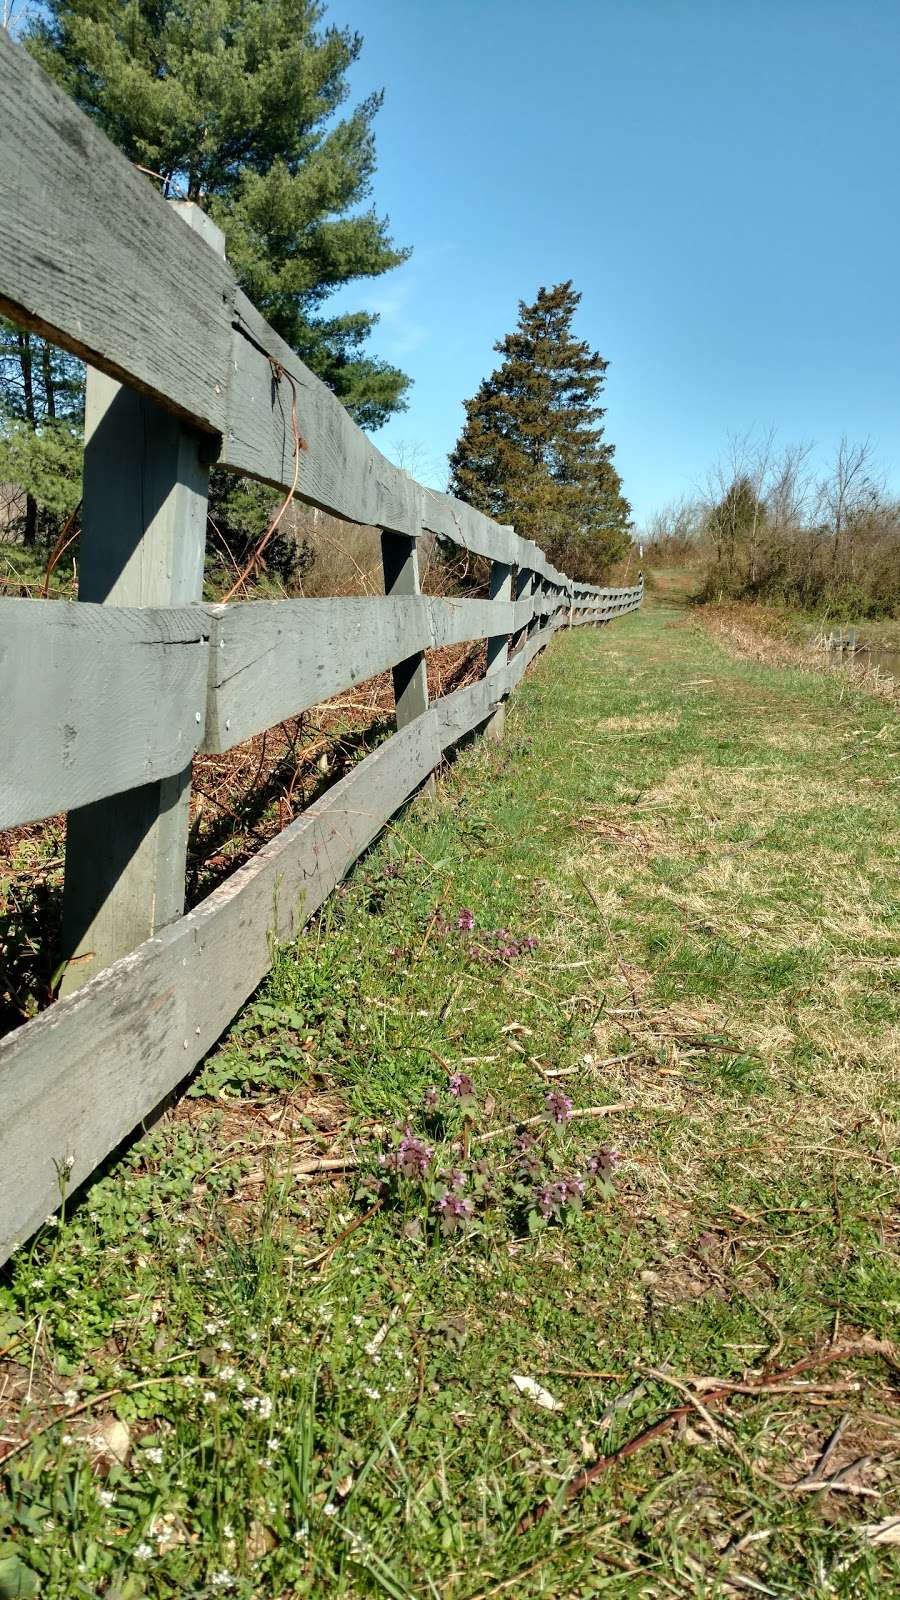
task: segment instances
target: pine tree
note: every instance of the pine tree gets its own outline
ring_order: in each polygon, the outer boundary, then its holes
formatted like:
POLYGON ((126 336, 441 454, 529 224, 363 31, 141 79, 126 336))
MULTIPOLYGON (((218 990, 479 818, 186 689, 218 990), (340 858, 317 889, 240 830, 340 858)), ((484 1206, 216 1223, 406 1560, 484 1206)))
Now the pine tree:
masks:
POLYGON ((386 220, 360 207, 368 195, 375 164, 372 124, 382 96, 373 94, 344 117, 337 116, 348 97, 347 74, 363 47, 360 35, 322 24, 325 8, 318 0, 48 0, 24 41, 42 65, 133 162, 158 175, 164 193, 199 201, 225 233, 227 252, 242 288, 281 335, 337 394, 362 426, 376 427, 402 406, 408 379, 398 369, 365 354, 363 346, 377 318, 363 311, 325 316, 322 307, 335 289, 357 279, 382 274, 406 259, 407 252, 392 245, 386 220))
POLYGON ((83 408, 82 364, 35 335, 0 318, 0 481, 16 485, 24 494, 24 506, 18 529, 26 546, 34 545, 41 534, 49 533, 61 519, 74 510, 80 497, 83 408))
POLYGON ((493 347, 503 360, 466 406, 466 423, 450 460, 452 492, 497 520, 514 524, 519 535, 535 540, 558 567, 585 582, 601 580, 612 562, 620 558, 630 543, 630 509, 612 460, 614 447, 603 440, 603 409, 598 402, 608 362, 572 333, 571 321, 581 298, 569 280, 550 289, 541 288, 533 305, 520 302, 518 328, 493 347))

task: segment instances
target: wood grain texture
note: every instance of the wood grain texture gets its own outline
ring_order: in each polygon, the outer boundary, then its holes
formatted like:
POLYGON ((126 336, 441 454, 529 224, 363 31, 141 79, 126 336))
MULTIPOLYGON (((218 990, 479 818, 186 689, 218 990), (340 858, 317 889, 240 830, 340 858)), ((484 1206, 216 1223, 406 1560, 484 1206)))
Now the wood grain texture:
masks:
MULTIPOLYGON (((189 605, 202 599, 209 469, 203 458, 200 436, 152 399, 89 367, 86 386, 83 497, 78 603, 95 602, 111 607, 189 605)), ((190 757, 173 774, 70 810, 67 827, 61 950, 66 962, 60 993, 69 993, 183 913, 184 905, 191 774, 190 757)), ((203 222, 197 207, 184 207, 179 225, 185 233, 203 222)), ((196 714, 197 732, 202 733, 205 708, 196 714)))
POLYGON ((210 620, 203 607, 131 608, 23 599, 0 599, 0 673, 4 713, 0 723, 0 828, 36 820, 180 771, 200 746, 204 729, 210 620))
POLYGON ((0 310, 110 374, 150 394, 209 431, 221 432, 226 422, 226 393, 231 347, 233 275, 204 239, 187 227, 149 183, 18 45, 0 28, 0 214, 0 310))
POLYGON ((389 740, 188 915, 97 976, 94 980, 0 1043, 0 1259, 4 1259, 60 1204, 57 1164, 70 1164, 67 1191, 72 1193, 116 1145, 141 1123, 207 1052, 270 967, 270 933, 284 941, 293 938, 369 842, 440 760, 435 723, 426 715, 389 740))
POLYGON ((447 599, 419 596, 385 597, 258 602, 208 608, 212 635, 205 750, 224 751, 254 734, 327 699, 421 651, 524 627, 531 616, 529 601, 514 606, 487 600, 447 599))
POLYGON ((294 475, 292 404, 305 446, 301 453, 297 498, 346 519, 417 537, 421 528, 418 512, 419 485, 385 458, 355 424, 334 394, 316 377, 270 327, 242 293, 236 294, 227 427, 223 440, 221 464, 274 485, 289 487, 294 475), (286 375, 277 377, 272 362, 286 375))

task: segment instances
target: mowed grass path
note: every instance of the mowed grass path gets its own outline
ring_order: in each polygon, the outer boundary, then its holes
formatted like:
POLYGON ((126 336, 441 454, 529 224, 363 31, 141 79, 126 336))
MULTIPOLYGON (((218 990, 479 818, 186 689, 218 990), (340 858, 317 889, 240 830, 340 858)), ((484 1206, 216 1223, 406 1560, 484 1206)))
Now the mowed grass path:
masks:
POLYGON ((896 837, 900 734, 892 711, 826 677, 755 665, 727 655, 684 610, 653 603, 622 624, 560 636, 520 690, 502 744, 474 746, 384 837, 273 976, 204 1070, 193 1098, 95 1185, 70 1217, 19 1256, 0 1295, 7 1440, 54 1423, 12 1460, 0 1555, 0 1593, 74 1596, 496 1596, 882 1596, 897 1592, 898 1372, 891 1336, 900 1321, 895 1116, 900 1035, 900 961, 896 837), (537 1229, 513 1123, 544 1115, 549 1092, 563 1092, 583 1116, 529 1125, 545 1175, 582 1173, 590 1151, 619 1152, 617 1171, 537 1229), (378 1166, 404 1121, 433 1153, 423 1183, 378 1166), (442 1234, 439 1171, 462 1171, 473 1218, 442 1234), (578 1489, 578 1476, 681 1406, 686 1415, 578 1489), (449 1093, 451 1074, 472 1077, 474 1105, 449 1093), (308 1170, 319 1160, 359 1162, 345 1174, 308 1170), (703 1402, 726 1381, 739 1385, 729 1402, 703 1402), (759 1393, 762 1378, 816 1360, 759 1393), (544 1402, 513 1384, 513 1374, 542 1386, 544 1402))

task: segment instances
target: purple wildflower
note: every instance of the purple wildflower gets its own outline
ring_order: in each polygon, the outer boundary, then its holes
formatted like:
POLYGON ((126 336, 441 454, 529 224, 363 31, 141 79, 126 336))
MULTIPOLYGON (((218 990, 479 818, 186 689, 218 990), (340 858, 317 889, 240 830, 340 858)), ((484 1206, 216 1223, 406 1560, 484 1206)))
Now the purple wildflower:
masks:
POLYGON ((585 1183, 580 1179, 573 1176, 565 1176, 559 1180, 556 1186, 561 1196, 562 1204, 580 1200, 585 1194, 585 1183))
POLYGON ((535 936, 527 936, 523 942, 525 948, 529 950, 533 950, 538 947, 539 941, 535 936))
POLYGON ((593 1175, 599 1175, 603 1182, 608 1182, 621 1161, 620 1152, 610 1147, 602 1147, 590 1156, 586 1164, 587 1171, 593 1175))
POLYGON ((546 1097, 546 1109, 553 1120, 558 1124, 568 1123, 572 1119, 573 1102, 569 1097, 560 1091, 551 1091, 546 1097))
POLYGON ((534 1199, 535 1207, 546 1220, 557 1212, 559 1205, 559 1200, 554 1187, 537 1185, 534 1190, 534 1199))
POLYGON ((468 1180, 467 1175, 459 1169, 452 1169, 441 1174, 442 1179, 446 1182, 449 1190, 457 1192, 461 1192, 466 1187, 468 1180))
POLYGON ((409 1178, 420 1178, 425 1175, 434 1153, 433 1149, 413 1134, 408 1123, 403 1130, 403 1136, 397 1148, 382 1157, 382 1164, 385 1168, 398 1172, 401 1176, 409 1178))
POLYGON ((473 912, 468 908, 464 907, 460 909, 458 916, 458 926, 460 930, 468 931, 472 931, 474 927, 475 921, 473 912))
POLYGON ((471 1201, 449 1189, 437 1200, 437 1209, 441 1217, 441 1229, 443 1233, 447 1234, 464 1225, 473 1213, 473 1206, 471 1201))
POLYGON ((452 1075, 449 1081, 449 1090, 457 1099, 472 1098, 475 1092, 473 1082, 467 1073, 459 1072, 452 1075))

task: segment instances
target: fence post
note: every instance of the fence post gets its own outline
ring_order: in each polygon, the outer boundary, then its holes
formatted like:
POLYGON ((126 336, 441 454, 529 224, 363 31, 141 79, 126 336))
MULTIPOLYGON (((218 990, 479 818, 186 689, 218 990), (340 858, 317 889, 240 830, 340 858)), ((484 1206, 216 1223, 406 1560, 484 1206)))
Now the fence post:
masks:
MULTIPOLYGON (((513 583, 511 565, 494 559, 491 566, 489 599, 507 603, 511 602, 513 583)), ((508 660, 511 635, 506 633, 487 637, 485 677, 489 676, 503 669, 508 660)), ((485 724, 485 737, 495 740, 502 738, 505 726, 505 704, 501 703, 485 724)))
MULTIPOLYGON (((88 367, 86 393, 84 486, 78 600, 130 606, 179 605, 202 599, 210 444, 150 399, 88 367)), ((67 962, 60 993, 69 993, 179 916, 183 912, 191 771, 191 752, 179 773, 71 811, 68 818, 63 911, 63 952, 67 962)), ((186 221, 224 257, 224 237, 196 205, 178 205, 186 221)), ((197 705, 196 721, 202 725, 205 707, 197 705)))
MULTIPOLYGON (((389 596, 421 595, 418 559, 418 540, 414 537, 383 529, 380 534, 385 593, 389 596)), ((425 651, 419 651, 397 664, 393 669, 396 721, 398 731, 427 711, 429 702, 425 651)), ((434 789, 434 779, 431 775, 424 786, 429 793, 434 789)))

